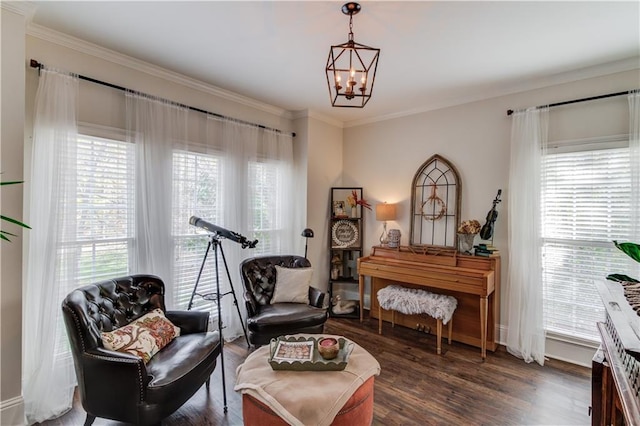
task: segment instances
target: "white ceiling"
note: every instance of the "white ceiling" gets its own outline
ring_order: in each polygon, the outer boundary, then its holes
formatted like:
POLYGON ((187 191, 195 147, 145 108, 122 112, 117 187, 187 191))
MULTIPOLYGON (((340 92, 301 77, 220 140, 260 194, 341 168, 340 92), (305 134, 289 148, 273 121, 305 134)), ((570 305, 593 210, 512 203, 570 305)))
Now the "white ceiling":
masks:
POLYGON ((354 17, 354 41, 381 49, 373 97, 363 109, 331 107, 324 70, 330 45, 347 41, 348 17, 341 12, 342 1, 198 1, 121 1, 34 1, 35 11, 32 22, 263 102, 292 111, 309 110, 344 123, 358 123, 472 101, 526 89, 536 82, 554 82, 553 78, 577 70, 594 67, 611 70, 611 66, 640 67, 640 1, 615 2, 551 2, 361 1, 362 11, 354 17))

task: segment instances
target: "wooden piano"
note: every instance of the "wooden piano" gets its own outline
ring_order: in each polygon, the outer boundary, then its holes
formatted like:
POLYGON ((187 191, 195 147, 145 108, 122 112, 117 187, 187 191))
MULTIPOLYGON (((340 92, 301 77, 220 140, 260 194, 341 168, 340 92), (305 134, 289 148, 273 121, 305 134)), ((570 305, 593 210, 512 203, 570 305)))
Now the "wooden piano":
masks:
POLYGON ((625 293, 623 284, 610 281, 597 281, 596 286, 606 309, 606 321, 597 323, 598 329, 601 336, 601 346, 592 362, 592 425, 640 425, 640 317, 634 309, 640 308, 635 301, 631 302, 625 293))
MULTIPOLYGON (((374 246, 370 255, 358 259, 357 266, 359 277, 359 289, 360 307, 364 306, 364 286, 365 276, 371 276, 371 303, 370 316, 378 319, 378 310, 377 291, 390 284, 398 284, 408 287, 421 288, 437 293, 451 295, 459 301, 453 319, 453 340, 481 348, 482 359, 486 358, 486 350, 495 351, 497 347, 496 327, 499 323, 500 311, 500 256, 485 257, 462 255, 454 251, 438 252, 431 252, 427 249, 411 247, 389 248, 381 246, 374 246)), ((413 328, 423 324, 435 330, 435 320, 426 316, 414 315, 405 315, 395 312, 395 323, 413 328)), ((392 313, 384 311, 383 320, 390 321, 392 313)), ((360 321, 363 321, 363 309, 360 309, 360 321)))

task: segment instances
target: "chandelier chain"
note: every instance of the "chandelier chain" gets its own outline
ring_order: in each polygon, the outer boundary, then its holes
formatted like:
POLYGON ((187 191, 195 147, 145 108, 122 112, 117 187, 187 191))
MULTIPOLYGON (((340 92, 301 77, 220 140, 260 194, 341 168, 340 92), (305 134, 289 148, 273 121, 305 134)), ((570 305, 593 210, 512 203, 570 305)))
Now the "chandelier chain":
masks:
POLYGON ((353 14, 351 13, 350 12, 349 30, 349 41, 353 41, 354 36, 353 31, 353 14))

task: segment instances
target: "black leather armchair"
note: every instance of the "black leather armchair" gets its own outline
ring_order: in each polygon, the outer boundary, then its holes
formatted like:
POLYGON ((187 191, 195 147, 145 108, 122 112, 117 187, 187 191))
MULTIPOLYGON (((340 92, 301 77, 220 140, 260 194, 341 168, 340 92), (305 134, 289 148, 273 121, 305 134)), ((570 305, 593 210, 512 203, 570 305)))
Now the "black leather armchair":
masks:
POLYGON ((324 293, 313 287, 309 286, 309 304, 295 303, 280 303, 270 304, 276 281, 276 270, 275 265, 290 268, 311 267, 310 262, 304 257, 292 255, 252 257, 240 263, 240 271, 244 287, 244 298, 247 310, 247 332, 251 344, 258 346, 268 344, 272 338, 287 334, 304 333, 322 333, 328 316, 327 310, 323 308, 324 293))
POLYGON ((141 425, 158 424, 181 406, 205 383, 208 390, 210 377, 221 349, 219 332, 207 332, 209 313, 193 311, 166 311, 164 301, 164 284, 159 277, 148 275, 135 275, 100 282, 79 288, 70 293, 62 303, 63 315, 71 346, 82 405, 87 413, 85 425, 91 425, 97 416, 141 425), (149 312, 159 307, 171 322, 180 328, 180 335, 157 353, 145 364, 141 358, 130 354, 105 349, 102 344, 101 331, 107 332, 123 326, 149 312))

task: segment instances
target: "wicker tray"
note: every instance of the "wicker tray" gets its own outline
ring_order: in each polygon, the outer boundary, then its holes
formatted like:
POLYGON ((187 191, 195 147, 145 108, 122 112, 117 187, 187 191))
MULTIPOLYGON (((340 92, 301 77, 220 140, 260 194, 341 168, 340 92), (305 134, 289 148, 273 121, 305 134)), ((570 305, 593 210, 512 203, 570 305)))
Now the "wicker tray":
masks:
POLYGON ((329 360, 325 360, 319 353, 317 349, 317 341, 325 337, 322 336, 317 339, 312 337, 282 337, 275 339, 271 339, 269 363, 273 370, 314 371, 337 371, 344 370, 354 346, 353 342, 341 337, 337 338, 340 349, 336 358, 329 360), (300 347, 300 359, 279 359, 276 354, 277 347, 287 345, 293 347, 300 347))

